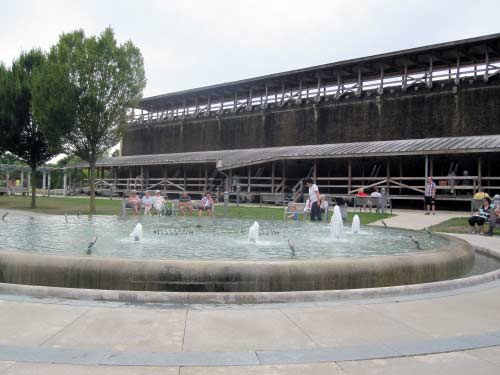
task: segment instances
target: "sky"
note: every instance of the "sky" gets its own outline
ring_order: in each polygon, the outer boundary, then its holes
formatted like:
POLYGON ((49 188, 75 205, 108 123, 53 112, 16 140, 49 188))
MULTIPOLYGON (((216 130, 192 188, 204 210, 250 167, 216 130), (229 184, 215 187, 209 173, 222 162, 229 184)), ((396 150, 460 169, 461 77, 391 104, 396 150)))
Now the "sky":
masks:
POLYGON ((130 39, 140 49, 144 58, 147 81, 144 97, 274 73, 353 58, 500 32, 498 17, 500 13, 500 1, 496 0, 357 0, 322 0, 318 1, 274 0, 241 1, 237 0, 162 0, 135 1, 123 0, 44 0, 0 0, 0 61, 9 66, 21 51, 37 47, 46 50, 56 43, 61 33, 81 29, 88 35, 100 34, 108 25, 113 28, 120 43, 130 39))

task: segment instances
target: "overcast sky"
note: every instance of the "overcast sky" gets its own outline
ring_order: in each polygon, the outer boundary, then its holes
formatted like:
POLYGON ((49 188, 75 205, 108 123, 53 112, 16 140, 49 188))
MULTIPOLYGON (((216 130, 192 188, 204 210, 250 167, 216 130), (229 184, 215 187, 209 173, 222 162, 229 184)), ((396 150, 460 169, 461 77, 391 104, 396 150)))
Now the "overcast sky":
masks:
POLYGON ((148 82, 144 94, 148 96, 268 74, 341 60, 499 32, 500 0, 378 0, 348 1, 326 0, 322 1, 266 0, 241 1, 235 0, 164 1, 156 0, 141 1, 115 0, 58 1, 0 0, 0 60, 8 65, 21 51, 36 47, 47 49, 56 42, 60 33, 83 28, 88 35, 100 33, 108 24, 113 27, 120 42, 130 39, 138 46, 143 54, 148 82))

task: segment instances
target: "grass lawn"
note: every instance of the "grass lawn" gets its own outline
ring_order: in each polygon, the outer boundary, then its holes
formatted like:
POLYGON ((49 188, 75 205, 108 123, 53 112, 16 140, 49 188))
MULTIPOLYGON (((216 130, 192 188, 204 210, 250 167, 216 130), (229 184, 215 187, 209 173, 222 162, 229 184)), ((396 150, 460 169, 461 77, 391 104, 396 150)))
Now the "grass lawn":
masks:
MULTIPOLYGON (((470 227, 468 223, 468 218, 464 217, 455 217, 433 226, 429 228, 433 231, 449 233, 465 233, 465 234, 470 232, 470 227)), ((495 235, 500 235, 500 228, 496 228, 494 232, 495 235)), ((488 225, 484 225, 484 231, 488 231, 488 225)))
MULTIPOLYGON (((0 209, 16 209, 41 213, 54 214, 75 213, 88 214, 89 210, 89 197, 37 197, 37 209, 32 210, 30 207, 31 198, 18 196, 0 196, 0 209)), ((284 212, 283 207, 236 206, 232 203, 228 208, 228 216, 232 218, 268 220, 283 220, 284 212)), ((120 199, 96 199, 96 209, 98 215, 120 215, 122 202, 120 199)), ((361 224, 365 225, 383 218, 389 218, 391 214, 380 215, 375 213, 358 213, 360 218, 361 224)), ((216 217, 223 217, 224 211, 223 204, 218 204, 215 209, 216 217)), ((351 222, 354 214, 349 212, 347 221, 351 222)))

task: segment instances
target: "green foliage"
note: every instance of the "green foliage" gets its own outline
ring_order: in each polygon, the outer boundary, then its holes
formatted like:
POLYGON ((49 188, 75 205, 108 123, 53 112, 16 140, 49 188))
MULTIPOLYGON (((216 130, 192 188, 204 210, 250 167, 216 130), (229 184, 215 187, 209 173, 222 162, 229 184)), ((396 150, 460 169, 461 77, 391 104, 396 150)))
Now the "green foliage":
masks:
POLYGON ((93 187, 95 164, 98 158, 103 156, 106 151, 120 140, 126 128, 129 116, 128 109, 136 106, 140 99, 146 82, 142 56, 138 48, 129 41, 118 47, 112 28, 108 28, 97 37, 86 37, 82 30, 61 35, 58 44, 51 48, 48 58, 48 62, 36 77, 35 84, 34 110, 49 140, 50 147, 55 150, 62 148, 65 152, 74 154, 90 164, 91 212, 95 209, 94 191, 93 187))
POLYGON ((34 49, 26 53, 21 53, 20 57, 14 61, 10 70, 0 68, 0 124, 3 147, 2 148, 11 152, 31 167, 33 191, 31 203, 32 207, 36 207, 36 167, 50 159, 54 154, 48 147, 47 140, 41 130, 39 122, 33 113, 32 101, 33 97, 33 78, 38 70, 45 64, 45 57, 42 51, 34 49))
POLYGON ((9 152, 5 152, 2 154, 0 154, 0 164, 16 165, 20 165, 24 164, 21 159, 9 152))
POLYGON ((8 144, 8 139, 14 123, 14 88, 12 72, 7 69, 4 65, 0 64, 0 153, 4 151, 8 144))

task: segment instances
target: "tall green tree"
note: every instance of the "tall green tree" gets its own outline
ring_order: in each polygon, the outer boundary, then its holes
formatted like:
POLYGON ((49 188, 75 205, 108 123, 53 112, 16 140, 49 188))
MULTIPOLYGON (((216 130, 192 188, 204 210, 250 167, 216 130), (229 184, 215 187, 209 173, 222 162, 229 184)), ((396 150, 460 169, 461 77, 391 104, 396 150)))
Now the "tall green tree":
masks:
POLYGON ((13 79, 11 71, 7 69, 4 65, 0 63, 0 154, 5 151, 8 143, 7 141, 14 122, 14 86, 12 80, 13 79))
POLYGON ((61 35, 58 44, 51 48, 47 63, 36 78, 34 102, 35 113, 49 139, 49 144, 55 145, 59 142, 67 153, 76 155, 89 163, 90 205, 90 212, 95 213, 95 173, 97 160, 111 147, 118 143, 126 128, 129 117, 129 108, 136 106, 142 96, 142 92, 146 84, 143 59, 139 49, 130 40, 118 46, 112 28, 107 28, 98 36, 86 37, 82 30, 61 35))
POLYGON ((22 53, 18 59, 13 62, 11 69, 3 73, 6 77, 0 96, 5 105, 0 105, 6 113, 2 115, 5 122, 5 148, 31 167, 32 183, 32 192, 31 207, 36 209, 36 190, 37 184, 36 169, 55 155, 55 148, 50 150, 46 138, 40 128, 39 123, 34 116, 32 103, 33 95, 33 78, 36 71, 42 67, 45 62, 45 57, 42 51, 34 49, 26 53, 22 53))

